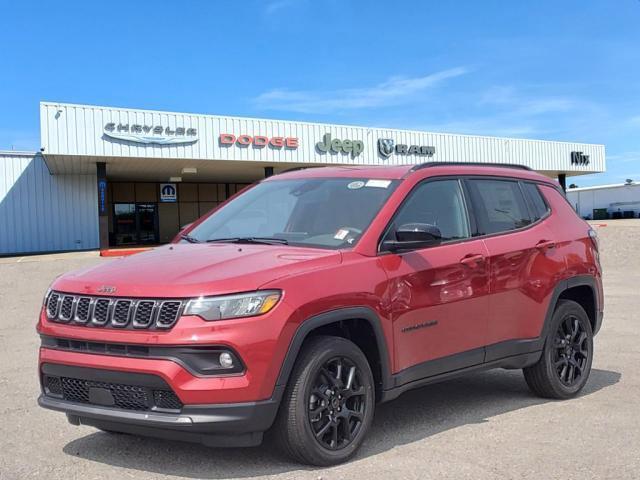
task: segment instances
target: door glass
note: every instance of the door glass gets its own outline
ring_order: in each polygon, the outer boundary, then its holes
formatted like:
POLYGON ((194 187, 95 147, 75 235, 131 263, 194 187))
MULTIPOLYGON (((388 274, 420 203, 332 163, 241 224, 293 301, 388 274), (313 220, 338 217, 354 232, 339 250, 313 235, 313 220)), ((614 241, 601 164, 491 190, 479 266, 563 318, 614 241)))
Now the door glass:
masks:
POLYGON ((439 180, 425 183, 417 187, 411 194, 409 198, 401 208, 394 220, 394 227, 392 231, 404 224, 417 223, 422 223, 434 225, 440 229, 443 241, 464 239, 470 236, 467 216, 460 184, 457 180, 439 180))
POLYGON ((125 245, 137 243, 135 204, 131 203, 116 203, 114 206, 114 225, 115 241, 116 245, 125 245))
POLYGON ((145 244, 157 243, 157 233, 156 235, 157 227, 156 220, 157 216, 156 214, 157 204, 137 204, 138 236, 138 242, 145 244))
POLYGON ((498 233, 522 228, 530 224, 531 220, 518 182, 505 180, 474 179, 468 181, 477 218, 479 234, 484 235, 498 233))

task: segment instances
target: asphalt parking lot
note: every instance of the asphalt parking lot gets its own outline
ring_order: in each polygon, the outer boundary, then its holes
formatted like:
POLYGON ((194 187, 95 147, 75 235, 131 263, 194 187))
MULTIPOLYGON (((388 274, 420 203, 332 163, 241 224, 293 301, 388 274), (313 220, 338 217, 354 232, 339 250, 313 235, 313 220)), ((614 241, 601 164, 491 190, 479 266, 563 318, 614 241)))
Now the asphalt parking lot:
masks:
POLYGON ((105 262, 93 253, 0 259, 0 479, 46 478, 51 479, 158 478, 267 478, 350 479, 537 478, 640 478, 640 241, 640 219, 599 226, 605 275, 606 309, 603 329, 595 341, 595 357, 590 380, 579 398, 562 402, 542 400, 529 393, 520 371, 495 370, 412 391, 377 409, 373 430, 357 457, 351 463, 327 469, 311 469, 288 462, 270 445, 248 449, 212 449, 196 445, 102 433, 88 427, 74 427, 67 423, 64 415, 41 409, 35 404, 39 391, 36 369, 39 340, 34 329, 43 294, 55 276, 70 269, 105 262))

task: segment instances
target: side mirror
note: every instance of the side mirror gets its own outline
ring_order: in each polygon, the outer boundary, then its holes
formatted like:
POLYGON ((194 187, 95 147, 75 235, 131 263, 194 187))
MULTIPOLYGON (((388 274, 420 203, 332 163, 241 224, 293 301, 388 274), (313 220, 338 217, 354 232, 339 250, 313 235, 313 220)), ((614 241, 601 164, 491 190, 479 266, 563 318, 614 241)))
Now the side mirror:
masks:
POLYGON ((436 226, 431 224, 415 223, 401 225, 395 232, 395 240, 384 240, 383 247, 387 250, 396 252, 401 251, 406 251, 428 247, 440 244, 442 240, 441 230, 436 226))

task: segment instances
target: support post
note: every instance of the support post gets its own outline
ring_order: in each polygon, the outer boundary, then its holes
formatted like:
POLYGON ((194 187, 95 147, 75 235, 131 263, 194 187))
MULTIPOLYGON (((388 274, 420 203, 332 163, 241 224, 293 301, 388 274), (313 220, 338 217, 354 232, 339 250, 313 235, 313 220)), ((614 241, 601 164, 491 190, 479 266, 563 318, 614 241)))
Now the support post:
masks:
POLYGON ((558 181, 560 184, 564 192, 565 191, 566 193, 566 174, 558 174, 558 181))
POLYGON ((108 218, 107 193, 106 162, 96 162, 97 182, 97 197, 99 221, 99 246, 100 250, 109 249, 109 233, 108 218))

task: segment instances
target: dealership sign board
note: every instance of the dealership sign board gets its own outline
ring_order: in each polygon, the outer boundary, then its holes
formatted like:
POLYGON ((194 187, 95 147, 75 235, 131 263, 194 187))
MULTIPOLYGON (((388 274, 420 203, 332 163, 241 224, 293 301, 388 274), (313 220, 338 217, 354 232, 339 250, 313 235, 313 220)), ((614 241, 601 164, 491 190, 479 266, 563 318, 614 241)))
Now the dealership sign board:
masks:
POLYGON ((160 202, 173 203, 177 202, 177 189, 175 183, 162 183, 159 185, 160 191, 160 202))
POLYGON ((584 152, 574 151, 572 152, 571 153, 571 164, 574 165, 584 166, 589 165, 590 161, 589 155, 584 155, 584 152))
POLYGON ((237 136, 233 134, 223 133, 219 137, 219 142, 221 146, 231 146, 235 145, 241 147, 247 147, 252 146, 255 148, 259 148, 266 147, 267 145, 273 148, 280 148, 284 147, 290 149, 297 149, 299 145, 298 137, 285 137, 277 136, 271 137, 259 135, 255 135, 255 136, 243 134, 237 136))
POLYGON ((402 144, 396 144, 394 139, 382 138, 378 140, 378 150, 381 156, 388 159, 392 154, 405 155, 414 155, 427 156, 432 157, 435 153, 435 147, 433 146, 412 145, 402 144))
POLYGON ((337 139, 332 139, 331 134, 327 132, 323 137, 322 141, 317 143, 316 147, 319 152, 324 153, 330 152, 337 153, 350 153, 352 157, 358 156, 364 149, 364 143, 359 140, 353 140, 347 139, 343 140, 337 139))
POLYGON ((172 128, 168 126, 156 125, 128 124, 109 122, 104 126, 104 135, 112 139, 127 141, 142 144, 172 145, 179 144, 190 144, 198 141, 197 129, 193 128, 180 127, 172 128))

